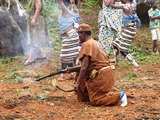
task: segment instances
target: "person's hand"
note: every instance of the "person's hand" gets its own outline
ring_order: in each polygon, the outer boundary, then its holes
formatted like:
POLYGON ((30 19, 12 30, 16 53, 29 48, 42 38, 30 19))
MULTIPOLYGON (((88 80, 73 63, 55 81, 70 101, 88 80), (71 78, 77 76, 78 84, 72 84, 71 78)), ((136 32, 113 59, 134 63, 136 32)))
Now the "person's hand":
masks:
POLYGON ((80 85, 80 81, 79 77, 78 77, 74 85, 74 89, 77 90, 78 90, 78 89, 80 85))
POLYGON ((31 19, 31 25, 34 26, 36 25, 36 21, 37 22, 35 17, 33 16, 31 19))
POLYGON ((79 86, 77 82, 74 84, 74 88, 77 92, 79 86))
POLYGON ((114 0, 104 0, 105 5, 108 6, 114 3, 114 0))

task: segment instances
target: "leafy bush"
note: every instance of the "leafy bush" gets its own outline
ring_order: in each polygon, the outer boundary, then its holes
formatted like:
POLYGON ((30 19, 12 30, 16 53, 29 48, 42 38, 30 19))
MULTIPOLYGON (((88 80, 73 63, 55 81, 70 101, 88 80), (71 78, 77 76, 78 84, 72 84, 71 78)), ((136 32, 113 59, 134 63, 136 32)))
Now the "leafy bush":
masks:
POLYGON ((141 63, 142 64, 146 64, 151 63, 151 64, 155 63, 155 64, 160 62, 160 58, 159 55, 157 55, 149 51, 145 51, 138 47, 134 46, 134 48, 132 45, 130 52, 131 50, 131 52, 137 61, 141 63))

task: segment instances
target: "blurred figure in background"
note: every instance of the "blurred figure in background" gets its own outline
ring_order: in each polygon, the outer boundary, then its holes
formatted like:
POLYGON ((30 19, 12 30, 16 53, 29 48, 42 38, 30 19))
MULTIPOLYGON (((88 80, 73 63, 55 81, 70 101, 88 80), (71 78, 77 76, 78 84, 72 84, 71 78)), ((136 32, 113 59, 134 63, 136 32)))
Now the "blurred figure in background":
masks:
POLYGON ((113 41, 113 45, 116 50, 117 48, 117 52, 116 55, 120 54, 119 53, 129 60, 133 65, 135 69, 134 69, 135 71, 140 70, 140 69, 139 65, 131 54, 130 55, 129 49, 134 39, 136 34, 137 28, 138 27, 140 26, 140 21, 136 13, 136 3, 132 0, 121 0, 122 3, 118 4, 112 4, 112 7, 117 9, 121 9, 123 10, 122 27, 121 31, 117 38, 113 41))
POLYGON ((79 37, 77 32, 76 29, 77 28, 80 21, 80 19, 79 14, 78 14, 73 11, 72 11, 66 7, 62 0, 58 2, 62 12, 59 18, 59 24, 60 34, 62 41, 62 47, 60 56, 61 64, 62 69, 65 69, 67 67, 71 67, 75 66, 76 62, 79 52, 80 47, 79 42, 79 37))
POLYGON ((98 21, 99 25, 99 41, 107 54, 111 54, 112 49, 112 45, 111 45, 113 40, 116 38, 117 33, 121 31, 122 11, 115 9, 111 7, 111 3, 114 3, 114 0, 103 0, 103 3, 102 8, 99 13, 98 21))
POLYGON ((99 13, 98 19, 99 29, 99 36, 98 34, 99 41, 101 44, 103 48, 106 53, 107 54, 109 55, 113 62, 115 62, 115 54, 113 50, 114 50, 112 44, 112 43, 117 36, 121 31, 122 21, 122 10, 113 8, 111 5, 116 1, 113 0, 103 0, 103 3, 102 8, 99 13))
POLYGON ((150 18, 150 22, 149 26, 151 31, 152 39, 152 43, 153 45, 152 44, 153 48, 152 46, 153 49, 153 53, 159 54, 160 51, 158 47, 158 43, 160 40, 160 11, 157 7, 154 1, 153 1, 151 2, 150 3, 151 7, 148 12, 149 18, 150 18))
POLYGON ((30 16, 29 21, 28 36, 28 40, 29 50, 27 52, 27 58, 24 64, 24 65, 28 65, 34 62, 38 59, 42 59, 47 58, 47 54, 45 50, 46 49, 49 47, 49 41, 48 32, 45 19, 44 18, 42 12, 42 5, 43 5, 41 0, 34 0, 29 4, 31 5, 30 10, 28 10, 30 16))

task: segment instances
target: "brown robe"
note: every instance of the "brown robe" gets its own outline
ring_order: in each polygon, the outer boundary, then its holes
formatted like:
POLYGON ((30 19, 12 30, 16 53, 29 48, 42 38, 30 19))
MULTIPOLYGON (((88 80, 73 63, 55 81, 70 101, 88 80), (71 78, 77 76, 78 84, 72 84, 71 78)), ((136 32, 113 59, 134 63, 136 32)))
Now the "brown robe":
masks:
POLYGON ((88 101, 93 105, 113 105, 118 103, 120 98, 119 93, 113 93, 113 89, 112 88, 114 84, 114 79, 113 72, 110 66, 109 65, 109 59, 106 55, 105 53, 100 46, 98 42, 92 39, 90 39, 85 42, 82 45, 79 56, 80 61, 83 62, 84 55, 85 56, 89 56, 90 58, 90 60, 87 72, 86 79, 81 81, 80 84, 80 86, 77 92, 78 96, 78 98, 82 101, 88 101), (95 78, 91 79, 90 76, 92 70, 94 70, 98 71, 98 73, 95 78))

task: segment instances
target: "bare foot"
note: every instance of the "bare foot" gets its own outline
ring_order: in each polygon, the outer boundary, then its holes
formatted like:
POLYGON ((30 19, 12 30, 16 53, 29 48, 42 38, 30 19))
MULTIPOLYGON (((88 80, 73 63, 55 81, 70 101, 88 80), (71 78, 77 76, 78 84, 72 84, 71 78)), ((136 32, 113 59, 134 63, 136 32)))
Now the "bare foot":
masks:
POLYGON ((140 67, 135 67, 133 68, 134 72, 138 72, 142 71, 142 68, 140 67))

